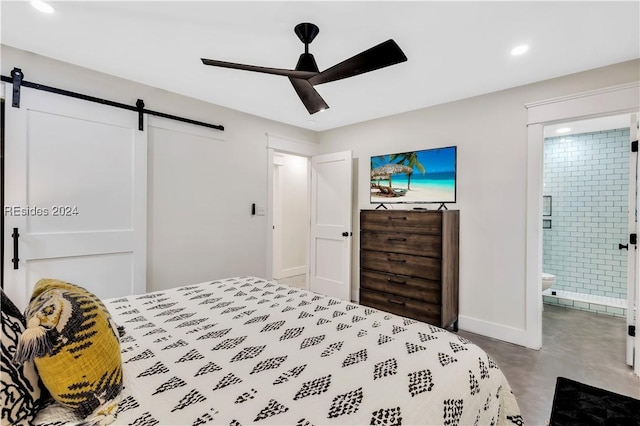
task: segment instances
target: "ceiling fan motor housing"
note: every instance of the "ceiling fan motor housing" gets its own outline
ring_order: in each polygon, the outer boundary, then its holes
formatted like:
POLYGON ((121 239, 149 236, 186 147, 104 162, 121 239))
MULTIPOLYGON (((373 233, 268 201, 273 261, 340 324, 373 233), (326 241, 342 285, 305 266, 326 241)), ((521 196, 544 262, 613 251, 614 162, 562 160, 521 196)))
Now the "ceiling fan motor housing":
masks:
POLYGON ((302 53, 299 58, 295 70, 300 71, 319 72, 319 70, 313 55, 309 53, 302 53))

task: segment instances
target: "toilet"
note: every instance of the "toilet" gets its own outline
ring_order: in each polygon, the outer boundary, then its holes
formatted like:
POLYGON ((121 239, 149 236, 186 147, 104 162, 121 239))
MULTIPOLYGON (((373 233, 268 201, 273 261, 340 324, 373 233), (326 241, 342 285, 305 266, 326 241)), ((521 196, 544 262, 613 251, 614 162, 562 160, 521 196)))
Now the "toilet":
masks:
POLYGON ((543 292, 548 289, 554 284, 556 280, 556 276, 552 274, 544 273, 543 271, 542 276, 542 290, 543 292))
MULTIPOLYGON (((556 276, 552 274, 544 273, 544 271, 541 275, 542 289, 543 294, 548 289, 554 284, 556 280, 556 276)), ((542 305, 542 309, 544 312, 544 302, 542 305)))

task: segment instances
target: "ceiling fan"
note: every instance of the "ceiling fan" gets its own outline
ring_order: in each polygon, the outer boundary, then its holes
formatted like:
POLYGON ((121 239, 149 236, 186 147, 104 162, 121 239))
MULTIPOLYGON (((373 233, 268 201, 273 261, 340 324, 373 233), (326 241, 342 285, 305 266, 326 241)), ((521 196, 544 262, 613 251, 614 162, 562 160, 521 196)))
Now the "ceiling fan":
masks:
POLYGON ((305 52, 301 54, 294 70, 255 66, 201 58, 203 64, 214 66, 279 75, 288 77, 301 100, 310 114, 325 110, 329 107, 313 86, 355 76, 406 61, 406 56, 394 40, 390 39, 339 63, 330 68, 320 72, 313 56, 309 51, 308 46, 319 33, 319 28, 311 23, 300 23, 294 29, 295 33, 305 46, 305 52))

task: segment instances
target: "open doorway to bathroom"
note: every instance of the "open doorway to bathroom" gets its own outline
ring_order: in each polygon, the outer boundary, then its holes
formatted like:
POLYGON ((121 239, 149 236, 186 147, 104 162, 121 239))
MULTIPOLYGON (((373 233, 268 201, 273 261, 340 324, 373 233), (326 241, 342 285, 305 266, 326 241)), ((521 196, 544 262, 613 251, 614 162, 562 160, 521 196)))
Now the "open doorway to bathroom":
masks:
POLYGON ((308 288, 308 282, 309 213, 309 159, 306 157, 276 152, 273 156, 273 205, 272 272, 273 278, 281 283, 300 288, 308 288))
POLYGON ((636 211, 629 208, 630 192, 635 197, 635 170, 630 167, 630 132, 631 116, 627 114, 548 126, 544 127, 542 253, 543 289, 543 300, 544 304, 543 323, 544 335, 550 333, 582 334, 586 324, 600 338, 607 340, 606 348, 610 353, 607 359, 618 360, 615 368, 625 368, 628 262, 630 220, 636 221, 636 211))

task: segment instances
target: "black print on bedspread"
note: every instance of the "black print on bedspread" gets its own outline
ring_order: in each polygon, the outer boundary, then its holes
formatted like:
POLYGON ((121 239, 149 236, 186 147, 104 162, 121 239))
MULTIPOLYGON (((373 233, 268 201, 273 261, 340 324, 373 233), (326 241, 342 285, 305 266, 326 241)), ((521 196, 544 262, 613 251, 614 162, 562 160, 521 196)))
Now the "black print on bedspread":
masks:
MULTIPOLYGON (((250 277, 214 281, 140 296, 133 296, 105 302, 115 313, 115 321, 125 327, 127 343, 123 347, 125 386, 116 423, 150 426, 161 424, 224 424, 233 425, 258 424, 288 424, 292 425, 337 424, 411 425, 418 424, 518 424, 520 413, 506 380, 493 360, 470 341, 433 326, 313 293, 250 277)), ((73 419, 58 411, 46 410, 37 418, 36 425, 73 419)))

